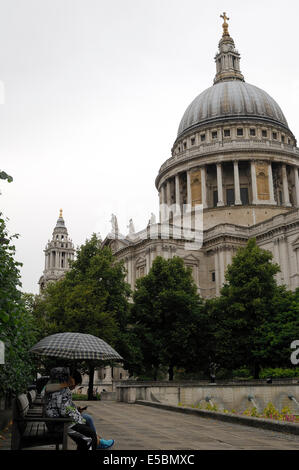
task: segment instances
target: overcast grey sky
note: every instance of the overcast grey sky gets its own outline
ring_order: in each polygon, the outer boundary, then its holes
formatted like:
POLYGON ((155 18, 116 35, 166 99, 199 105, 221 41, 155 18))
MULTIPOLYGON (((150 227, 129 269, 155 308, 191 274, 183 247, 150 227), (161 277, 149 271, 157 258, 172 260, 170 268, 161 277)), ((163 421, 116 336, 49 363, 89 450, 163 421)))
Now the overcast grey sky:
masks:
POLYGON ((0 168, 14 177, 14 183, 1 182, 0 210, 9 218, 8 226, 11 233, 19 233, 16 259, 24 263, 21 273, 24 291, 38 293, 37 283, 44 267, 44 246, 51 236, 61 207, 69 233, 77 246, 98 231, 104 239, 110 228, 111 213, 116 213, 121 232, 128 233, 128 221, 132 217, 137 231, 145 227, 152 211, 158 214, 158 196, 153 182, 161 165, 169 156, 181 118, 187 106, 198 94, 211 85, 215 74, 214 56, 222 33, 220 14, 225 10, 230 18, 229 30, 241 55, 241 69, 246 81, 267 91, 280 105, 294 134, 299 138, 299 83, 298 32, 299 4, 296 0, 242 2, 233 0, 206 2, 194 0, 0 0, 0 76, 5 88, 5 104, 0 106, 0 168))

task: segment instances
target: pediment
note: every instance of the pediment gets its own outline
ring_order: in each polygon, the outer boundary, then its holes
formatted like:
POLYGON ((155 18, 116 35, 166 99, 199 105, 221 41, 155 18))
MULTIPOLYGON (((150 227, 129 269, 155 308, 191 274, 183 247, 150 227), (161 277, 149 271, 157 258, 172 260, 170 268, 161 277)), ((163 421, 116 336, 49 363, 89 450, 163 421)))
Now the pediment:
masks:
POLYGON ((195 256, 191 254, 183 258, 184 262, 191 263, 189 262, 196 263, 194 262, 198 263, 199 261, 199 259, 195 256))
POLYGON ((130 242, 124 238, 122 239, 117 239, 111 238, 108 236, 107 236, 104 241, 102 245, 110 247, 110 248, 113 253, 115 253, 123 248, 126 248, 129 244, 130 246, 130 242))

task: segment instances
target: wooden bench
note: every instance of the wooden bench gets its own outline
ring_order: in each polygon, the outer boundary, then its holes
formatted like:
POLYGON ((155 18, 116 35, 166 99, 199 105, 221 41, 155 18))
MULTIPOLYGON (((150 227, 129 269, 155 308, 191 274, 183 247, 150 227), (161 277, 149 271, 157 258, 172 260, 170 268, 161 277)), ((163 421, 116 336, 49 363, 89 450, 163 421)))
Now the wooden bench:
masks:
POLYGON ((36 390, 31 390, 27 392, 27 397, 29 402, 29 406, 31 407, 34 406, 37 396, 37 394, 36 390))
POLYGON ((44 409, 44 400, 39 397, 38 396, 36 391, 35 390, 31 390, 27 392, 27 397, 29 404, 29 408, 26 416, 28 417, 30 416, 41 417, 45 416, 44 409))
POLYGON ((29 406, 32 407, 38 406, 40 407, 44 405, 45 401, 44 397, 39 394, 34 390, 29 390, 31 391, 27 391, 27 397, 29 402, 29 406))
POLYGON ((59 450, 61 444, 63 449, 66 450, 68 446, 68 435, 67 433, 68 427, 72 421, 70 418, 50 418, 43 416, 40 411, 32 413, 32 408, 30 408, 28 398, 26 394, 22 394, 13 400, 13 420, 11 444, 11 450, 17 450, 25 448, 43 446, 55 444, 57 450, 59 450), (56 425, 60 424, 63 429, 61 432, 53 432, 48 430, 46 423, 51 423, 56 425))

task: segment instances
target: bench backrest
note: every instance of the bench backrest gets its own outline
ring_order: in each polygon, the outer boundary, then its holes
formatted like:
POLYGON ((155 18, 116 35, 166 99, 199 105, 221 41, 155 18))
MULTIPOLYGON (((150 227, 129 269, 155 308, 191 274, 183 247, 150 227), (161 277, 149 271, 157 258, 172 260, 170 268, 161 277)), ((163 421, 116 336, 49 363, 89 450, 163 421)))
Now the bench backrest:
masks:
MULTIPOLYGON (((29 408, 29 402, 27 397, 26 394, 19 394, 13 401, 13 415, 14 425, 22 435, 26 427, 26 423, 23 421, 19 421, 27 415, 29 408)), ((12 433, 15 434, 15 432, 12 433)))
POLYGON ((27 392, 27 397, 29 401, 29 402, 30 407, 35 400, 36 398, 36 390, 29 390, 31 391, 27 392))
POLYGON ((26 395, 27 394, 19 394, 16 399, 16 403, 17 411, 19 416, 17 417, 21 418, 26 416, 28 412, 29 408, 29 401, 26 395))

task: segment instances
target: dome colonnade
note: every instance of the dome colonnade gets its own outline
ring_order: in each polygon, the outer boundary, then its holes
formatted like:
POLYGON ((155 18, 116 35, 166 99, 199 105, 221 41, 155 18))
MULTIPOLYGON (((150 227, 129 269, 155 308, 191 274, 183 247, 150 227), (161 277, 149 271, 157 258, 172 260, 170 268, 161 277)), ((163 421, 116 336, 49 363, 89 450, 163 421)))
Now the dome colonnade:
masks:
MULTIPOLYGON (((223 129, 218 128, 215 132, 221 136, 217 142, 196 145, 192 148, 188 146, 170 159, 161 167, 156 182, 160 203, 169 206, 176 205, 183 214, 183 204, 203 204, 203 209, 210 209, 226 206, 271 205, 280 208, 299 207, 299 179, 298 175, 299 161, 299 153, 295 146, 278 141, 254 138, 223 137, 223 129)), ((225 130, 230 130, 231 134, 238 129, 248 133, 253 130, 257 133, 258 127, 241 127, 239 122, 236 128, 226 126, 225 130)), ((183 138, 188 142, 192 141, 190 136, 183 138)))

